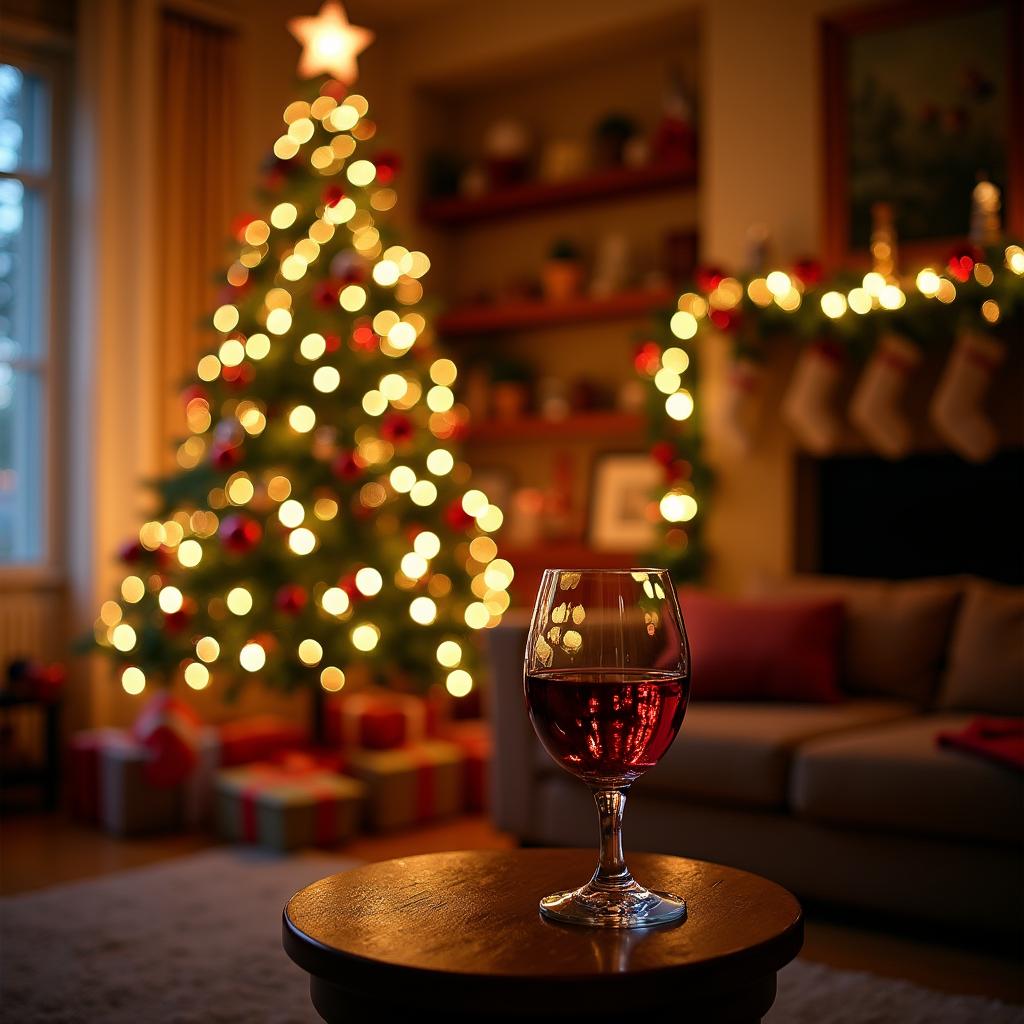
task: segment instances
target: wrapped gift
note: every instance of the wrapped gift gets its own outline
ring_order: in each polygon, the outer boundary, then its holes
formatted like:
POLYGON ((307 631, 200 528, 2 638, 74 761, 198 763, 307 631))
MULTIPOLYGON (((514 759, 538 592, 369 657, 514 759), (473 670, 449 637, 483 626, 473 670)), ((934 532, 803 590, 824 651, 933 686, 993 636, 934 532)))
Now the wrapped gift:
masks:
POLYGON ((68 744, 66 780, 70 812, 75 819, 89 823, 99 823, 101 819, 101 752, 105 746, 122 738, 123 731, 111 728, 99 728, 80 731, 73 736, 68 744))
POLYGON ((354 775, 366 783, 368 819, 373 828, 381 830, 398 828, 456 814, 460 811, 462 798, 462 755, 458 746, 443 741, 429 740, 424 742, 386 751, 358 750, 351 753, 351 768, 354 775))
POLYGON ((201 829, 212 823, 214 815, 217 775, 220 768, 221 756, 220 730, 212 726, 205 726, 198 732, 195 765, 183 784, 184 790, 184 822, 188 828, 201 829))
POLYGON ((153 697, 146 705, 132 727, 132 736, 151 753, 146 768, 150 783, 155 786, 172 786, 184 782, 196 768, 203 724, 197 713, 185 703, 166 691, 153 697))
POLYGON ((218 818, 221 836, 232 841, 256 843, 282 851, 305 846, 333 846, 356 834, 366 788, 356 780, 324 770, 311 758, 292 758, 280 763, 261 763, 221 771, 218 776, 218 818))
POLYGON ((102 743, 100 761, 100 819, 106 829, 118 835, 135 835, 179 829, 185 824, 186 790, 183 784, 160 786, 151 783, 150 763, 153 759, 153 752, 128 733, 119 733, 102 743))
POLYGON ((459 747, 463 757, 463 808, 470 812, 481 812, 488 806, 489 770, 492 752, 492 739, 488 723, 482 719, 453 722, 445 731, 444 738, 459 747))
POLYGON ((307 737, 305 729, 286 719, 272 715, 259 715, 219 725, 221 753, 220 762, 222 767, 232 767, 267 760, 278 752, 296 748, 305 744, 307 737))
POLYGON ((364 693, 347 694, 328 701, 326 719, 326 742, 348 749, 387 750, 424 739, 428 733, 429 718, 426 702, 419 696, 377 690, 364 693))

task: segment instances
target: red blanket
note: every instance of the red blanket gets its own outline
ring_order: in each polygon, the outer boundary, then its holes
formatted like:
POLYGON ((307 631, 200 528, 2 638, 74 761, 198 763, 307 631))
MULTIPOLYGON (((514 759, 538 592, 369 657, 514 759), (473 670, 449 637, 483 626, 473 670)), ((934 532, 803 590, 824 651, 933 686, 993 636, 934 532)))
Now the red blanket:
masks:
POLYGON ((1024 718, 977 717, 961 730, 940 732, 936 739, 940 746, 969 753, 1024 772, 1024 718))

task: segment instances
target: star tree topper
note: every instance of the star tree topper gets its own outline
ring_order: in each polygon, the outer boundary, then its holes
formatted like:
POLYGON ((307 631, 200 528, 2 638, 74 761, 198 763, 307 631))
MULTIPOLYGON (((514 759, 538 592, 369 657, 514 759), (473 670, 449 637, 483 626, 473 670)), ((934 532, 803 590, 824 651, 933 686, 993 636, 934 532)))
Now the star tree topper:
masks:
POLYGON ((328 0, 322 6, 317 16, 293 18, 288 23, 289 32, 304 46, 298 70, 301 77, 310 78, 325 72, 346 85, 354 83, 358 76, 356 57, 372 43, 375 34, 370 30, 350 24, 341 3, 328 0))

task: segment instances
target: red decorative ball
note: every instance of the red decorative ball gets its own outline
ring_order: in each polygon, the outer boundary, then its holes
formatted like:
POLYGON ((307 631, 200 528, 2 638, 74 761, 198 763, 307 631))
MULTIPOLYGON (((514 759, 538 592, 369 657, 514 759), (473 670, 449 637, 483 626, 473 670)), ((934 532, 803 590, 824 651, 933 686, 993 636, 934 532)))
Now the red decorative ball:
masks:
POLYGON ((329 185, 324 190, 322 194, 322 199, 326 207, 332 207, 336 205, 345 197, 345 192, 339 185, 329 185))
POLYGON ((324 335, 325 348, 327 352, 335 352, 340 348, 341 340, 339 336, 335 334, 324 335))
POLYGON ((340 289, 338 283, 332 280, 317 282, 312 291, 312 298, 314 303, 321 308, 328 309, 333 309, 337 302, 340 289))
POLYGON ((676 460, 677 454, 675 446, 667 441, 659 441, 654 444, 651 449, 651 456, 661 465, 667 469, 676 460))
POLYGON ((294 615, 300 613, 307 604, 308 597, 304 588, 296 584, 285 584, 276 591, 274 601, 275 607, 287 614, 294 615))
POLYGON ((205 388, 197 384, 193 384, 183 389, 180 396, 183 405, 187 407, 191 401, 198 399, 208 401, 208 395, 205 388))
POLYGON ((262 536, 262 528, 257 521, 239 513, 226 516, 220 523, 219 534, 222 543, 228 550, 237 553, 245 553, 251 550, 260 540, 262 536))
POLYGON ((669 483, 676 483, 690 479, 692 474, 692 467, 691 463, 685 460, 674 460, 665 467, 666 473, 666 478, 669 483))
POLYGON ((359 478, 362 474, 364 463, 360 457, 354 452, 349 450, 343 450, 333 460, 331 466, 332 473, 339 479, 353 481, 359 478))
POLYGON ((948 260, 947 267, 950 274, 961 282, 966 282, 974 269, 975 264, 983 260, 984 254, 980 249, 972 245, 963 245, 955 248, 951 253, 948 260))
POLYGON ((118 553, 118 557, 124 564, 133 564, 138 562, 145 556, 146 550, 138 541, 128 541, 120 549, 118 553))
POLYGON ((179 633, 183 631, 187 626, 191 617, 188 611, 184 607, 172 613, 165 613, 163 617, 164 627, 168 632, 179 633))
POLYGON ((394 151, 382 151, 374 156, 373 161, 376 168, 376 182, 381 185, 389 185, 401 168, 401 159, 398 153, 394 151))
POLYGON ((234 236, 239 243, 244 242, 244 237, 246 229, 253 221, 257 219, 255 215, 248 213, 243 213, 234 218, 231 225, 231 229, 234 236))
POLYGON ((352 345, 353 349, 363 351, 372 351, 377 348, 379 341, 378 337, 369 324, 361 324, 354 329, 352 336, 352 345))
POLYGON ((721 310, 723 309, 713 309, 709 314, 709 318, 715 327, 724 332, 731 332, 737 330, 741 321, 741 315, 737 309, 721 310))
POLYGON ((380 429, 381 437, 395 444, 404 442, 412 438, 414 433, 414 427, 411 419, 402 413, 393 412, 383 418, 380 429))
POLYGON ((660 364, 661 349, 655 342, 649 341, 640 345, 637 349, 634 356, 634 366, 638 372, 653 376, 657 371, 660 364))
POLYGON ((462 506, 461 499, 456 499, 448 505, 445 511, 444 516, 446 522, 449 526, 458 531, 463 531, 467 529, 475 522, 474 517, 468 514, 462 506))
POLYGON ((352 604, 358 603, 364 599, 364 596, 358 589, 355 582, 355 570, 340 579, 337 585, 349 598, 352 604))
POLYGON ((804 258, 795 262, 792 267, 792 275, 800 281, 804 286, 809 287, 819 283, 823 279, 824 271, 822 265, 818 260, 811 258, 804 258))
POLYGON ((714 266, 704 266, 696 269, 695 274, 695 281, 699 289, 705 293, 709 293, 715 289, 727 276, 721 268, 714 266))
POLYGON ((241 461, 242 450, 240 446, 232 444, 225 444, 217 442, 211 446, 209 456, 211 464, 220 470, 225 471, 232 469, 241 461))
POLYGON ((340 104, 347 94, 347 87, 344 83, 332 78, 327 81, 321 86, 320 91, 321 95, 329 96, 340 104))

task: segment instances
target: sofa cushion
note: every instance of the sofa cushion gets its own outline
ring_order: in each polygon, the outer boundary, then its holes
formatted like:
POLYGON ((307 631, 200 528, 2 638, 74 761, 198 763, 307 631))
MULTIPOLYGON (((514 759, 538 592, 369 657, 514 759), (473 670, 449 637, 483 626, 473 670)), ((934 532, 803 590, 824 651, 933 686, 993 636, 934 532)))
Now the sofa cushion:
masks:
POLYGON ((937 734, 965 727, 971 716, 952 714, 930 714, 811 740, 801 746, 794 756, 790 802, 798 816, 830 823, 975 840, 1020 841, 1024 819, 1024 776, 972 755, 938 747, 937 734))
POLYGON ((968 585, 954 628, 949 665, 936 703, 942 709, 975 711, 1006 715, 1024 715, 1024 588, 1003 586, 980 580, 971 580, 968 585))
POLYGON ((794 748, 806 739, 894 719, 913 713, 912 705, 897 701, 856 700, 830 705, 764 703, 734 704, 695 701, 689 706, 679 735, 660 763, 639 781, 644 790, 755 807, 780 807, 786 804, 789 769, 794 748))
POLYGON ((949 643, 949 634, 963 582, 955 579, 934 579, 907 581, 877 581, 842 577, 802 576, 771 584, 761 583, 757 589, 784 597, 816 595, 836 597, 844 601, 846 613, 842 657, 842 687, 850 693, 880 695, 909 700, 923 706, 930 702, 936 690, 949 643))
POLYGON ((678 592, 691 652, 693 695, 700 700, 770 700, 819 703, 834 703, 844 698, 839 688, 839 656, 844 614, 842 602, 832 598, 798 598, 780 601, 735 600, 687 587, 678 592))

